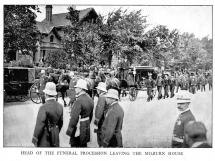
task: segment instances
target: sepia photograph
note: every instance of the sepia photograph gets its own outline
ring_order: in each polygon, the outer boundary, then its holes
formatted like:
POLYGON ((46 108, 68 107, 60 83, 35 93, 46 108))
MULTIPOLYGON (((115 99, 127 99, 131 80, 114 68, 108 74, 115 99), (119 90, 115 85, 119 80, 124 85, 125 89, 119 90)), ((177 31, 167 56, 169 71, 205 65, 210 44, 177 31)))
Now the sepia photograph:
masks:
POLYGON ((3 4, 3 11, 3 111, 3 148, 38 148, 42 147, 99 149, 116 148, 126 149, 135 148, 158 148, 162 149, 185 148, 213 148, 213 34, 213 5, 122 5, 89 5, 78 4, 27 4, 3 4))

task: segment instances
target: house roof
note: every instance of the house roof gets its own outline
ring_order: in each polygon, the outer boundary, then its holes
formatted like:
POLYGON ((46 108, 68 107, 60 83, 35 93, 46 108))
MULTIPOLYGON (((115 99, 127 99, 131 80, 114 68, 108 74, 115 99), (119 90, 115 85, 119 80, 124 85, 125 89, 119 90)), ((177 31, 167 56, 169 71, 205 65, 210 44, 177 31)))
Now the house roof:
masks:
MULTIPOLYGON (((37 26, 39 31, 42 33, 43 33, 47 34, 51 32, 54 27, 58 27, 63 26, 71 25, 71 22, 68 20, 66 18, 67 13, 61 13, 59 14, 52 14, 52 22, 50 23, 47 22, 46 18, 42 21, 41 22, 37 22, 37 26)), ((88 16, 90 12, 94 12, 96 14, 95 10, 92 8, 86 8, 88 9, 80 10, 79 15, 79 21, 82 21, 84 19, 88 16)))

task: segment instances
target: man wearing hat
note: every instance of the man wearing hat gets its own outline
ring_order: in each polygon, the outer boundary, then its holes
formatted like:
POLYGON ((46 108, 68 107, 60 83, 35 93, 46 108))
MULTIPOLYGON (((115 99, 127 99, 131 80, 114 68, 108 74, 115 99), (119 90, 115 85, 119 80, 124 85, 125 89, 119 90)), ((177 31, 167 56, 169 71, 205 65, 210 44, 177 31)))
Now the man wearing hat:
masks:
POLYGON ((104 82, 100 82, 98 85, 98 87, 96 87, 98 95, 99 95, 98 102, 96 106, 95 113, 95 119, 94 124, 98 127, 94 130, 97 134, 97 140, 99 147, 102 146, 101 143, 101 127, 104 121, 104 116, 108 108, 107 104, 106 103, 106 98, 105 96, 107 92, 106 88, 106 84, 104 82))
POLYGON ((189 92, 185 90, 181 90, 183 91, 180 91, 180 95, 177 95, 176 98, 177 103, 177 107, 180 113, 176 121, 173 132, 172 143, 172 147, 175 148, 185 148, 186 146, 184 138, 184 128, 189 121, 195 121, 195 117, 194 116, 189 108, 189 105, 191 101, 191 97, 189 92))
POLYGON ((148 98, 147 99, 148 102, 153 99, 152 90, 154 88, 155 84, 154 80, 152 78, 152 73, 148 73, 148 78, 145 83, 146 85, 148 98))
POLYGON ((124 115, 124 112, 122 108, 119 104, 118 102, 119 98, 118 95, 118 91, 114 89, 109 89, 106 95, 106 102, 108 106, 108 109, 106 114, 105 115, 104 121, 102 125, 101 138, 101 143, 102 147, 123 147, 122 140, 122 135, 121 133, 124 115))
POLYGON ((206 135, 207 131, 205 126, 202 122, 194 121, 190 121, 185 127, 184 131, 185 135, 185 141, 188 146, 188 147, 193 148, 211 148, 211 146, 207 143, 207 139, 206 135))
POLYGON ((40 96, 42 100, 43 105, 45 102, 45 95, 43 91, 45 88, 47 81, 48 83, 48 78, 45 73, 45 70, 41 70, 41 75, 39 81, 39 90, 40 96))
POLYGON ((38 147, 59 147, 59 134, 63 124, 63 109, 62 105, 57 102, 55 98, 57 94, 56 89, 56 85, 52 82, 48 82, 45 87, 44 91, 46 99, 46 103, 41 106, 38 113, 32 141, 33 144, 38 147))
POLYGON ((191 73, 191 75, 189 81, 189 85, 191 93, 194 94, 196 93, 196 91, 195 88, 196 90, 197 80, 195 76, 194 73, 191 73))
POLYGON ((164 99, 169 97, 169 93, 168 95, 169 89, 170 81, 168 77, 168 74, 165 74, 163 82, 164 92, 164 98, 163 96, 164 99))
POLYGON ((67 135, 70 136, 70 143, 71 147, 87 147, 87 144, 90 140, 90 123, 92 119, 94 103, 91 97, 86 93, 87 89, 87 82, 83 79, 79 79, 76 84, 75 87, 76 96, 76 100, 71 108, 70 119, 67 131, 66 132, 67 135))
POLYGON ((157 79, 156 80, 156 84, 158 92, 158 100, 162 98, 162 92, 163 80, 161 76, 163 74, 159 73, 157 79))

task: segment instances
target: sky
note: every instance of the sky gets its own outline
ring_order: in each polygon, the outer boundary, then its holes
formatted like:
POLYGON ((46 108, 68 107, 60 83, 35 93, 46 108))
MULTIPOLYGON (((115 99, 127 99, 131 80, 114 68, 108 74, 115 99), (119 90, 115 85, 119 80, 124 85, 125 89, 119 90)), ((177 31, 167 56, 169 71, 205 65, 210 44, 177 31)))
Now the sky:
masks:
MULTIPOLYGON (((197 38, 201 38, 207 36, 212 39, 212 7, 210 6, 103 6, 105 5, 101 6, 96 5, 98 6, 74 6, 79 10, 84 9, 89 7, 93 7, 96 11, 98 13, 104 16, 105 16, 110 12, 119 8, 122 7, 122 9, 128 9, 128 11, 138 10, 141 9, 142 11, 142 15, 147 16, 147 21, 150 25, 148 29, 150 29, 157 25, 163 25, 167 26, 170 30, 177 29, 182 33, 184 32, 193 33, 197 38)), ((68 11, 67 9, 69 5, 53 5, 53 14, 60 13, 64 13, 68 11)), ((37 14, 37 21, 42 21, 45 17, 45 6, 43 5, 39 5, 41 13, 37 14)))

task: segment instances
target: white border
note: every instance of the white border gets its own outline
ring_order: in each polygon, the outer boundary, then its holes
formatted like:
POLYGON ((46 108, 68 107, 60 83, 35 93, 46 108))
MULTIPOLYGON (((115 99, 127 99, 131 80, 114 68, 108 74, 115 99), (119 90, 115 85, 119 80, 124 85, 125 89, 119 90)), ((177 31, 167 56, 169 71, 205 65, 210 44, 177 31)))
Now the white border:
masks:
MULTIPOLYGON (((29 148, 3 148, 3 117, 1 117, 0 131, 1 138, 0 143, 1 148, 0 152, 1 160, 8 161, 39 161, 44 160, 49 161, 59 161, 64 160, 62 161, 73 160, 73 161, 80 160, 101 160, 106 161, 115 160, 139 160, 156 161, 154 160, 165 161, 171 160, 178 161, 192 161, 190 160, 200 161, 204 160, 206 161, 210 161, 214 160, 215 153, 214 148, 210 149, 176 149, 158 148, 160 149, 154 148, 149 149, 147 148, 135 148, 113 149, 92 149, 94 148, 86 149, 75 149, 67 148, 53 149, 47 148, 49 149, 29 148), (183 156, 172 156, 166 155, 164 156, 160 155, 148 156, 144 155, 138 156, 131 155, 127 156, 108 155, 108 156, 104 155, 102 156, 98 155, 92 156, 90 155, 80 156, 49 156, 41 155, 43 156, 31 155, 26 155, 24 156, 20 154, 22 150, 28 151, 32 151, 36 154, 36 151, 42 151, 43 153, 47 150, 48 151, 54 150, 56 154, 57 151, 105 151, 107 152, 112 151, 116 151, 120 152, 122 151, 131 153, 136 151, 137 152, 166 152, 164 153, 173 152, 183 152, 183 156)), ((106 1, 98 0, 71 0, 63 0, 65 1, 59 0, 52 1, 50 0, 46 1, 42 0, 32 1, 28 0, 24 1, 10 0, 5 1, 1 2, 0 12, 1 14, 0 19, 0 23, 3 22, 3 7, 4 4, 63 4, 77 4, 81 5, 94 4, 100 5, 104 4, 119 5, 121 4, 126 5, 138 4, 143 5, 213 5, 215 1, 209 0, 197 0, 199 1, 191 0, 159 0, 161 1, 155 0, 146 1, 144 0, 122 1, 104 0, 106 1)), ((2 93, 0 96, 1 102, 1 116, 3 116, 3 81, 3 77, 0 77, 1 87, 0 85, 0 90, 2 93)), ((1 28, 1 55, 3 59, 3 23, 2 23, 1 28)), ((3 63, 4 62, 0 61, 2 66, 0 70, 2 75, 3 63)), ((214 141, 214 136, 213 139, 213 146, 215 146, 214 141)), ((214 115, 214 109, 213 111, 213 117, 214 115)), ((214 126, 213 129, 214 132, 214 126)))

